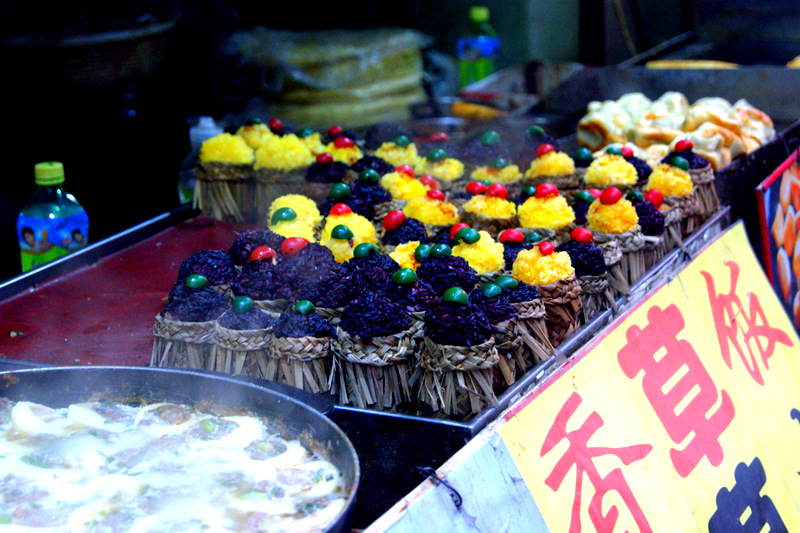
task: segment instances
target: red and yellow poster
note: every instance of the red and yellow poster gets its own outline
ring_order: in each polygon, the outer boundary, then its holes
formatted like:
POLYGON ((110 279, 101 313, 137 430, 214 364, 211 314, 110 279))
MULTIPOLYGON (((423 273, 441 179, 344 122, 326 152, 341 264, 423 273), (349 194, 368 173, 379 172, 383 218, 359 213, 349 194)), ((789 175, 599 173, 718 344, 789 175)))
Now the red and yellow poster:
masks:
POLYGON ((740 222, 707 247, 679 274, 606 329, 608 333, 583 348, 542 388, 506 414, 506 422, 498 429, 551 532, 673 531, 690 532, 800 531, 800 340, 751 249, 743 227, 740 222))

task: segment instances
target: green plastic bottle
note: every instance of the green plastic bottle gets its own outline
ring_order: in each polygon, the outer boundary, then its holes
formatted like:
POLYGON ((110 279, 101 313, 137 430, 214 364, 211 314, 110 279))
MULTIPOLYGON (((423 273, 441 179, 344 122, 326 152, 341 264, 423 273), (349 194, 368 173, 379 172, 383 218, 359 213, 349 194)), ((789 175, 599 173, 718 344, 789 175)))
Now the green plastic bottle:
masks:
POLYGON ((489 9, 484 6, 471 6, 469 13, 469 27, 466 33, 457 39, 457 53, 459 73, 459 80, 461 88, 487 77, 494 72, 494 65, 500 49, 500 40, 496 32, 489 23, 489 9))
POLYGON ((88 243, 88 230, 89 222, 87 213, 74 197, 63 188, 64 178, 64 168, 62 163, 53 161, 35 164, 34 171, 37 190, 21 211, 17 220, 17 231, 20 249, 22 272, 27 271, 63 256, 71 252, 85 247, 88 243))

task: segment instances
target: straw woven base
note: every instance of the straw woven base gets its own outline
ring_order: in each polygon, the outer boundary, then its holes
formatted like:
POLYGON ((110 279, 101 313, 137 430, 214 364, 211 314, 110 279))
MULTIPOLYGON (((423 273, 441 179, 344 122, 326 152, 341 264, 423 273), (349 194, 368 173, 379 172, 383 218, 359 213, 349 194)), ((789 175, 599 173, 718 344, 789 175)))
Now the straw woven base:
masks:
POLYGON ((331 370, 332 356, 330 349, 331 338, 301 337, 297 338, 287 337, 277 337, 272 335, 267 344, 267 359, 263 361, 259 360, 259 368, 263 378, 288 385, 317 394, 329 391, 328 378, 331 370))
POLYGON ((619 248, 622 253, 619 266, 628 285, 630 286, 636 283, 646 272, 643 250, 647 242, 638 225, 633 231, 617 234, 610 234, 599 232, 594 232, 595 241, 599 244, 613 240, 617 241, 619 248))
POLYGON ((338 396, 340 404, 379 410, 392 410, 412 399, 410 380, 412 372, 411 367, 411 360, 415 347, 414 337, 416 330, 412 328, 394 335, 374 338, 368 343, 364 343, 345 332, 337 327, 336 334, 331 343, 334 354, 333 367, 330 378, 331 392, 338 396))
POLYGON ((513 335, 517 336, 521 341, 519 345, 513 354, 517 376, 521 375, 545 360, 552 354, 554 350, 549 338, 546 321, 546 313, 544 305, 540 298, 532 301, 511 304, 517 309, 517 319, 514 323, 513 335))
POLYGON ((260 377, 261 373, 260 368, 267 360, 267 346, 271 335, 271 330, 234 330, 222 327, 218 323, 213 335, 214 348, 211 353, 208 363, 205 368, 217 371, 256 377, 260 377))
POLYGON ((435 412, 440 411, 449 416, 465 416, 474 415, 490 405, 497 405, 498 401, 493 389, 493 368, 500 361, 493 337, 479 345, 468 347, 437 344, 428 337, 424 337, 419 353, 420 381, 417 391, 417 399, 435 412))
POLYGON ((210 360, 213 347, 212 341, 216 324, 216 321, 201 322, 197 323, 176 321, 168 315, 158 314, 156 318, 153 330, 154 342, 150 365, 154 367, 204 369, 210 369, 208 365, 210 360))
POLYGON ((698 189, 694 188, 691 193, 683 196, 676 196, 666 197, 664 201, 670 206, 680 208, 683 218, 681 226, 681 233, 683 237, 688 235, 697 229, 701 225, 700 204, 698 193, 698 189))
POLYGON ((596 276, 589 275, 577 277, 581 287, 580 297, 583 317, 584 322, 588 322, 598 313, 604 310, 612 307, 616 307, 613 291, 610 286, 608 273, 596 276))
POLYGON ((278 299, 276 300, 254 300, 254 305, 274 315, 278 315, 288 309, 291 305, 291 301, 286 299, 278 299))
POLYGON ((618 241, 612 239, 603 241, 597 243, 603 252, 605 261, 608 268, 607 275, 610 287, 613 293, 617 296, 623 296, 630 293, 630 285, 624 272, 621 265, 622 253, 618 241))
POLYGON ((548 335, 553 348, 557 347, 581 326, 583 322, 580 297, 581 287, 574 274, 567 279, 559 280, 552 284, 537 286, 542 298, 545 309, 545 319, 548 331, 548 335))
POLYGON ((716 177, 712 166, 710 164, 706 167, 701 169, 688 170, 697 191, 698 203, 698 215, 705 220, 719 210, 720 206, 720 201, 716 189, 715 179, 716 177))
POLYGON ((236 165, 220 163, 199 163, 195 170, 195 186, 193 202, 193 206, 207 216, 218 219, 238 223, 256 223, 258 218, 258 211, 255 201, 256 192, 255 173, 251 165, 236 165))

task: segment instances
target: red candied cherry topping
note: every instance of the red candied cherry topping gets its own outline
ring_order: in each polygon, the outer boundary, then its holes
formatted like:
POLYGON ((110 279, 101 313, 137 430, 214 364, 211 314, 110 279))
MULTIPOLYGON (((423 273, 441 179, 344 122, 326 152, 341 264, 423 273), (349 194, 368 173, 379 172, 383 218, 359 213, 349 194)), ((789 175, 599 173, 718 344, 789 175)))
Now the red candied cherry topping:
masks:
POLYGON ((423 174, 418 178, 420 182, 432 189, 438 189, 439 185, 435 178, 429 174, 423 174))
POLYGON ((543 241, 538 244, 538 248, 541 255, 546 256, 550 255, 555 251, 555 246, 551 242, 547 241, 543 241))
POLYGON ((664 198, 662 193, 657 189, 654 188, 647 191, 644 195, 644 200, 651 202, 657 209, 662 205, 664 198))
POLYGON ((392 210, 387 213, 383 220, 383 224, 384 228, 388 231, 395 230, 402 224, 406 217, 402 210, 392 210))
POLYGON ((347 137, 339 136, 334 141, 334 146, 337 148, 350 148, 354 146, 353 140, 347 137))
POLYGON ((429 138, 430 141, 437 142, 448 141, 451 139, 450 138, 446 133, 442 132, 439 132, 432 134, 429 138))
POLYGON ((321 153, 316 156, 316 162, 322 164, 329 164, 333 162, 333 155, 327 152, 323 152, 325 153, 321 153))
POLYGON ((632 147, 627 146, 622 146, 621 149, 622 156, 625 158, 629 158, 634 156, 632 147))
POLYGON ((344 131, 342 127, 337 125, 336 125, 329 127, 328 133, 329 135, 334 136, 341 136, 344 131))
POLYGON ((414 177, 414 170, 410 165, 405 164, 401 165, 400 165, 395 168, 395 172, 408 175, 409 176, 414 177))
POLYGON ((286 257, 292 257, 305 247, 309 242, 307 239, 299 237, 290 237, 283 240, 281 247, 281 253, 286 257))
POLYGON ((426 192, 427 196, 432 199, 439 200, 443 201, 445 198, 445 196, 443 192, 439 190, 435 189, 431 189, 426 192))
POLYGON ((676 152, 683 152, 689 150, 693 148, 693 144, 691 140, 687 139, 681 139, 676 143, 674 148, 676 152))
POLYGON ((466 187, 466 192, 475 195, 479 194, 483 194, 488 188, 486 184, 476 181, 474 181, 469 183, 466 187))
POLYGON ((450 231, 449 234, 451 240, 455 240, 455 235, 457 234, 459 230, 466 228, 470 228, 469 224, 463 223, 457 223, 452 226, 450 231))
POLYGON ((600 198, 601 194, 602 196, 602 192, 600 189, 594 188, 590 188, 589 191, 590 194, 596 199, 600 198))
POLYGON ((283 130, 284 126, 281 120, 273 117, 273 118, 269 119, 268 124, 269 128, 274 131, 278 131, 283 130))
POLYGON ((506 199, 508 195, 508 191, 504 185, 496 183, 489 186, 486 191, 487 196, 493 197, 497 197, 502 199, 506 199))
POLYGON ((581 227, 573 229, 570 235, 571 240, 584 243, 589 243, 593 242, 593 234, 589 229, 581 227))
POLYGON ((519 243, 524 241, 524 234, 520 230, 512 228, 513 229, 508 229, 501 232, 498 238, 501 243, 510 242, 515 242, 519 243))
POLYGON ((330 211, 330 215, 340 215, 353 213, 351 209, 347 204, 342 203, 338 203, 333 205, 330 211))
POLYGON ((536 155, 537 157, 541 157, 550 152, 551 152, 555 151, 555 147, 552 144, 548 143, 544 143, 540 145, 539 145, 536 150, 536 155))
POLYGON ((276 257, 277 255, 276 251, 272 248, 268 246, 259 246, 252 251, 249 257, 249 261, 257 261, 276 257))
POLYGON ((604 190, 600 196, 600 202, 605 205, 611 205, 617 203, 622 197, 621 191, 617 188, 612 186, 604 190))
POLYGON ((543 198, 551 196, 558 196, 558 189, 553 184, 547 183, 542 183, 537 186, 533 195, 537 198, 543 198))

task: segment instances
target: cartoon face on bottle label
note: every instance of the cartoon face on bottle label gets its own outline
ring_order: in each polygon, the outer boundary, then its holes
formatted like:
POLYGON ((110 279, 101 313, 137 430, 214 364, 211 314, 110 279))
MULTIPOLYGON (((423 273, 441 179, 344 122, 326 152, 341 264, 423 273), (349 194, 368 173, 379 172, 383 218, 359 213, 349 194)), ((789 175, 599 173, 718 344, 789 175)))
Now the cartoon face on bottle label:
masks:
POLYGON ((20 215, 17 221, 17 231, 20 249, 22 268, 23 272, 52 261, 71 252, 85 247, 88 243, 88 217, 85 210, 67 217, 56 217, 52 219, 37 218, 20 215))

